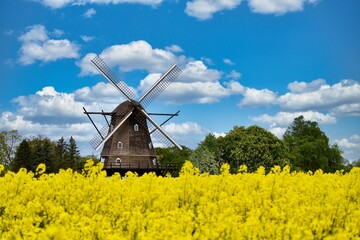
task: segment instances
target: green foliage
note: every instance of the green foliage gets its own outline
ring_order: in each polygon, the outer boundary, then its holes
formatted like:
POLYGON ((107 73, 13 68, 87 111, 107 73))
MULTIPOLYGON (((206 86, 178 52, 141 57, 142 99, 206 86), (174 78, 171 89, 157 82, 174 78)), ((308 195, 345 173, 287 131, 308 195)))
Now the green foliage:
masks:
POLYGON ((27 140, 25 138, 20 144, 17 149, 14 159, 12 162, 11 166, 11 170, 14 172, 18 172, 20 168, 24 167, 24 168, 28 169, 28 170, 32 168, 31 166, 32 160, 32 154, 30 146, 27 140))
POLYGON ((201 173, 208 172, 206 173, 215 174, 219 174, 220 162, 216 157, 213 151, 212 151, 205 147, 203 147, 195 150, 192 155, 191 154, 190 160, 195 167, 199 169, 201 173))
POLYGON ((34 172, 35 171, 37 166, 42 163, 46 165, 47 167, 46 172, 54 172, 56 171, 54 162, 55 156, 54 151, 55 147, 53 143, 49 138, 41 136, 35 138, 28 142, 31 148, 32 156, 32 161, 31 166, 29 170, 34 172))
POLYGON ((192 152, 192 150, 185 146, 182 146, 182 150, 177 149, 176 147, 160 148, 155 148, 155 151, 157 156, 160 163, 174 163, 179 165, 179 168, 177 172, 173 173, 173 176, 178 176, 180 169, 180 167, 186 162, 184 161, 189 159, 192 152))
POLYGON ((233 172, 237 171, 240 165, 246 165, 251 173, 256 170, 261 166, 265 167, 266 171, 269 171, 274 165, 285 166, 288 162, 286 148, 282 141, 275 136, 270 132, 258 126, 251 126, 247 128, 235 126, 225 137, 220 137, 219 139, 222 151, 222 158, 230 164, 232 173, 233 172))
POLYGON ((219 169, 222 162, 221 159, 221 155, 222 151, 219 143, 216 137, 212 134, 208 134, 202 142, 200 142, 196 150, 194 150, 190 157, 190 160, 196 168, 197 167, 202 173, 206 172, 212 174, 217 174, 219 173, 219 169))
POLYGON ((0 164, 2 164, 6 166, 9 166, 12 162, 15 156, 16 148, 18 144, 21 140, 21 136, 19 134, 17 130, 12 130, 10 131, 1 131, 0 134, 0 164))
POLYGON ((298 170, 315 172, 317 169, 321 169, 325 172, 334 172, 342 168, 344 160, 341 155, 341 152, 337 145, 329 146, 329 140, 325 133, 319 128, 317 122, 305 121, 303 116, 296 117, 293 123, 289 126, 284 135, 284 141, 289 150, 290 161, 293 169, 298 170))
POLYGON ((76 140, 71 137, 68 145, 62 136, 57 142, 52 142, 49 138, 40 136, 31 139, 23 140, 17 149, 13 163, 11 166, 12 170, 16 172, 21 168, 25 168, 29 171, 35 171, 37 166, 42 163, 46 165, 46 173, 57 172, 61 169, 65 169, 69 168, 81 171, 79 168, 78 163, 80 159, 79 151, 75 141, 76 140))

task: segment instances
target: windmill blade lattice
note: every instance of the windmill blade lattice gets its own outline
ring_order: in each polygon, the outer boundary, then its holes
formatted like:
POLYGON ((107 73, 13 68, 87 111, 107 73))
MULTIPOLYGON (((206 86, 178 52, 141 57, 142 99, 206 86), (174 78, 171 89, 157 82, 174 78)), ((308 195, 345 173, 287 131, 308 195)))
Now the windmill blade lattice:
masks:
POLYGON ((100 136, 100 134, 96 134, 89 142, 91 146, 95 149, 99 146, 102 141, 108 133, 109 129, 109 126, 107 125, 104 126, 99 130, 101 134, 100 136))
POLYGON ((142 113, 138 113, 135 118, 143 127, 148 128, 150 133, 151 133, 151 137, 155 139, 157 143, 158 142, 160 143, 165 147, 170 147, 175 145, 168 139, 159 131, 157 129, 142 113))
POLYGON ((151 102, 163 92, 181 73, 183 71, 180 69, 175 65, 174 65, 168 69, 157 81, 144 95, 139 101, 144 108, 148 106, 151 102))
POLYGON ((92 61, 91 59, 91 61, 96 68, 105 76, 105 78, 109 80, 112 84, 117 86, 118 87, 117 89, 122 92, 128 100, 130 100, 134 99, 135 95, 133 91, 127 86, 125 82, 121 81, 112 71, 102 59, 97 55, 92 61))
POLYGON ((121 114, 115 115, 112 117, 112 121, 110 127, 107 125, 104 126, 99 130, 101 134, 96 134, 90 141, 90 145, 95 149, 97 149, 111 133, 116 126, 113 126, 117 123, 121 123, 123 119, 131 113, 133 109, 129 109, 131 110, 123 111, 121 114))
POLYGON ((144 127, 149 129, 149 133, 151 133, 151 137, 154 137, 158 142, 163 144, 166 147, 170 147, 175 145, 177 148, 182 149, 182 147, 175 142, 162 128, 161 130, 161 126, 156 127, 149 119, 150 118, 149 116, 145 116, 143 112, 141 112, 135 116, 136 120, 144 127))

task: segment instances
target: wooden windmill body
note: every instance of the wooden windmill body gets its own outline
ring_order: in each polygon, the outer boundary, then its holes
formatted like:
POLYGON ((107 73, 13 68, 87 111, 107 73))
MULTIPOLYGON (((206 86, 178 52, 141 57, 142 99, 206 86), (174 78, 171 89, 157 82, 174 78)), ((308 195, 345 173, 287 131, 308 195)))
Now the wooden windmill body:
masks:
POLYGON ((84 107, 84 112, 93 124, 98 133, 90 142, 93 147, 97 150, 103 146, 100 156, 108 173, 115 172, 123 173, 130 170, 142 173, 172 167, 163 165, 159 163, 155 152, 151 136, 155 136, 159 140, 167 146, 174 145, 181 150, 181 146, 174 141, 162 128, 162 127, 155 122, 150 115, 164 115, 169 117, 163 124, 179 113, 169 114, 147 113, 144 108, 154 100, 182 71, 174 65, 166 72, 162 75, 158 81, 137 101, 133 99, 135 94, 130 90, 124 82, 115 83, 116 77, 98 55, 91 62, 105 77, 115 88, 125 96, 126 100, 118 105, 112 112, 88 112, 84 107), (103 115, 106 121, 107 125, 101 129, 98 128, 90 116, 92 114, 99 114, 103 115), (110 122, 107 118, 110 117, 110 122))

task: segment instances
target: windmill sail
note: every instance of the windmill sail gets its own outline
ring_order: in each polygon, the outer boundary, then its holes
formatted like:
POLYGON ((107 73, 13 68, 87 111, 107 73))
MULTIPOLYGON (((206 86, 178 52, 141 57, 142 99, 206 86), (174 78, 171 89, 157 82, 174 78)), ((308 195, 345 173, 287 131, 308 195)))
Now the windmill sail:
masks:
POLYGON ((93 137, 90 142, 90 143, 96 151, 97 150, 117 131, 121 126, 131 115, 134 109, 133 107, 131 110, 125 112, 120 115, 114 116, 112 118, 112 124, 109 126, 106 125, 100 130, 101 134, 98 134, 93 137))
POLYGON ((115 88, 125 96, 127 100, 132 101, 130 100, 134 99, 135 95, 125 83, 119 79, 117 77, 112 71, 101 58, 97 55, 91 62, 103 75, 115 88), (117 84, 115 83, 118 82, 117 84))
MULTIPOLYGON (((138 101, 134 100, 135 94, 124 82, 119 80, 116 76, 100 57, 96 56, 91 62, 94 66, 127 100, 121 103, 111 112, 87 112, 84 108, 84 113, 88 115, 98 134, 89 143, 97 150, 103 145, 102 153, 100 154, 106 170, 110 173, 116 170, 124 172, 131 169, 143 172, 153 170, 157 171, 170 170, 169 166, 159 164, 157 155, 153 146, 152 136, 164 146, 169 147, 174 145, 181 150, 181 146, 167 133, 162 129, 161 125, 157 124, 144 109, 178 77, 181 71, 175 64, 165 72, 138 101), (88 114, 100 114, 105 117, 106 125, 99 130, 88 114), (111 121, 108 121, 107 116, 111 116, 111 121)), ((163 123, 163 124, 175 116, 178 116, 178 112, 174 114, 167 114, 170 118, 163 123)), ((176 166, 172 166, 171 169, 176 171, 176 166)))
POLYGON ((151 102, 167 88, 181 73, 182 71, 175 65, 173 65, 153 84, 151 88, 149 88, 147 92, 139 99, 139 103, 144 107, 148 106, 151 102))

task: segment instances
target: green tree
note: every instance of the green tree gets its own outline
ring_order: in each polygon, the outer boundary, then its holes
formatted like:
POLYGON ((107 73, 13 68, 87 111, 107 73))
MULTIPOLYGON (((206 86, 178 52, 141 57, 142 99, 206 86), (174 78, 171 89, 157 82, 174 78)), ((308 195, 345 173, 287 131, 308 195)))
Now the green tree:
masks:
POLYGON ((214 134, 208 134, 203 141, 198 144, 198 146, 193 152, 190 157, 190 160, 193 164, 196 167, 202 172, 207 172, 211 174, 217 174, 219 173, 219 169, 222 162, 221 159, 221 154, 222 152, 221 147, 217 139, 214 134))
POLYGON ((198 148, 194 151, 190 157, 190 161, 194 164, 193 165, 199 169, 201 173, 208 172, 206 173, 214 174, 218 174, 219 172, 220 166, 220 162, 216 157, 213 151, 212 151, 205 147, 201 147, 203 148, 198 148))
POLYGON ((55 144, 54 150, 55 152, 55 161, 54 166, 56 170, 57 171, 62 168, 65 168, 67 151, 67 144, 64 138, 62 136, 55 144))
POLYGON ((71 136, 69 142, 68 146, 67 144, 67 149, 66 160, 63 166, 63 168, 70 168, 74 169, 75 168, 78 161, 79 161, 80 155, 75 139, 71 136))
POLYGON ((342 167, 343 159, 341 155, 341 152, 337 145, 330 146, 328 137, 326 135, 319 127, 317 122, 313 121, 305 121, 304 116, 300 116, 295 118, 292 124, 287 129, 284 135, 284 141, 290 152, 290 161, 293 169, 305 171, 316 171, 317 169, 321 169, 326 172, 334 172, 342 167))
POLYGON ((270 132, 258 126, 251 126, 247 128, 235 126, 225 137, 220 137, 219 140, 222 147, 222 158, 230 164, 232 172, 236 172, 241 164, 245 164, 250 172, 256 171, 259 166, 264 166, 267 171, 268 171, 275 165, 285 166, 288 162, 286 148, 282 141, 270 132))
POLYGON ((6 166, 9 166, 14 158, 17 146, 21 140, 21 136, 19 134, 17 130, 13 130, 9 131, 1 131, 0 134, 0 163, 6 166))
POLYGON ((25 168, 29 171, 32 170, 32 165, 33 161, 32 158, 32 154, 30 146, 27 140, 25 138, 20 144, 17 149, 14 159, 11 164, 11 170, 14 172, 19 172, 17 171, 21 168, 25 168))
POLYGON ((176 147, 160 148, 155 148, 155 150, 158 160, 160 164, 173 163, 178 165, 179 167, 178 171, 174 172, 172 176, 178 176, 181 167, 185 162, 185 160, 189 160, 192 152, 192 150, 187 147, 182 145, 182 150, 177 149, 176 147))
POLYGON ((31 149, 32 153, 32 158, 33 160, 30 171, 35 171, 37 167, 40 163, 44 163, 46 166, 46 172, 50 173, 51 172, 55 172, 56 170, 54 166, 54 149, 55 145, 54 144, 49 138, 40 136, 39 137, 32 139, 30 142, 31 149))

